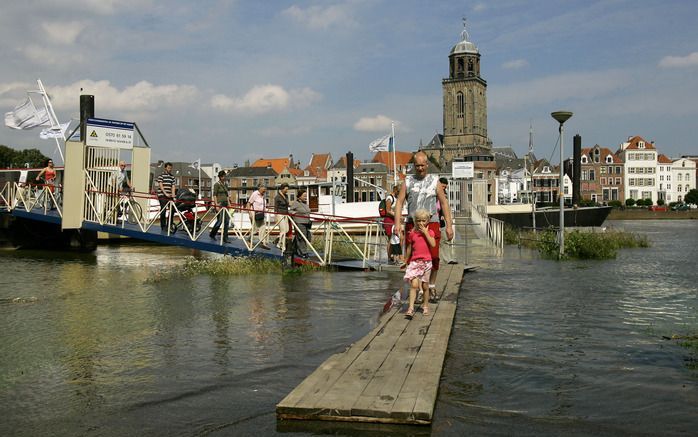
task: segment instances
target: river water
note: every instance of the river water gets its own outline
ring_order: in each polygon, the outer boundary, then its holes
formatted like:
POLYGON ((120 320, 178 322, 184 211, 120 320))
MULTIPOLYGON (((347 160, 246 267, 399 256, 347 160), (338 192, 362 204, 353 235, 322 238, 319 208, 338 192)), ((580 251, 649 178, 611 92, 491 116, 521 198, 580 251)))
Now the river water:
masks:
POLYGON ((150 435, 272 435, 277 433, 358 435, 411 434, 458 435, 692 435, 698 427, 698 367, 691 351, 664 337, 698 334, 698 221, 607 222, 609 225, 648 235, 653 247, 621 251, 616 260, 559 262, 540 259, 534 251, 507 246, 502 253, 480 245, 467 249, 467 263, 480 265, 479 270, 464 277, 432 427, 415 427, 335 423, 277 422, 274 406, 330 355, 342 351, 376 325, 380 308, 400 282, 400 274, 380 272, 313 272, 296 275, 200 276, 186 277, 161 273, 179 269, 190 250, 144 245, 101 246, 90 255, 17 251, 0 251, 0 436, 78 435, 97 436, 150 435))

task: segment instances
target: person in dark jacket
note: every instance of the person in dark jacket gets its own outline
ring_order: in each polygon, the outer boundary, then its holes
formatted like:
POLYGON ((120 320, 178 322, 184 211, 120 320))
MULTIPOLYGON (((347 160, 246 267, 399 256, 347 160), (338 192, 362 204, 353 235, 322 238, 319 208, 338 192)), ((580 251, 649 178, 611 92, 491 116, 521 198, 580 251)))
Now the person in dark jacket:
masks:
POLYGON ((307 192, 301 189, 298 193, 297 200, 292 203, 290 207, 290 211, 293 215, 293 220, 300 229, 305 239, 301 235, 296 235, 295 240, 297 253, 302 257, 308 257, 308 249, 306 241, 311 242, 311 230, 310 209, 307 203, 307 192))

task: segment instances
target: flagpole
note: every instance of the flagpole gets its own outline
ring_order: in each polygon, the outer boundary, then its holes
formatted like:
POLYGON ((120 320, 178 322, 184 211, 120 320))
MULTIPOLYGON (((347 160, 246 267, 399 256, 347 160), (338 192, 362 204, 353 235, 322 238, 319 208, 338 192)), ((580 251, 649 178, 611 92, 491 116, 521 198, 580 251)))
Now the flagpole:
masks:
POLYGON ((391 121, 392 138, 393 150, 393 165, 394 181, 394 185, 397 185, 397 180, 398 180, 397 176, 396 159, 396 144, 395 135, 394 122, 391 121))
MULTIPOLYGON (((53 108, 49 98, 42 83, 40 79, 37 79, 37 81, 42 99, 47 110, 51 124, 51 128, 53 129, 57 127, 61 132, 61 136, 64 142, 66 141, 65 134, 62 129, 53 108)), ((64 156, 58 138, 54 137, 54 139, 62 161, 65 163, 64 156)))

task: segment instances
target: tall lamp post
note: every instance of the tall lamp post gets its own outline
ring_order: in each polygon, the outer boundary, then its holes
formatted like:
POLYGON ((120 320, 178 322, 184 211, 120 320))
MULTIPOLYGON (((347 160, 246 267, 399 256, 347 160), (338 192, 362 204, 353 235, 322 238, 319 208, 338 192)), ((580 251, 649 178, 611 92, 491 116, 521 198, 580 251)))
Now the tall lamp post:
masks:
POLYGON ((562 258, 564 251, 564 191, 563 187, 564 181, 563 157, 564 131, 563 125, 568 119, 572 117, 573 113, 568 111, 557 111, 550 114, 559 124, 560 146, 559 182, 559 189, 558 193, 559 197, 559 258, 562 258))

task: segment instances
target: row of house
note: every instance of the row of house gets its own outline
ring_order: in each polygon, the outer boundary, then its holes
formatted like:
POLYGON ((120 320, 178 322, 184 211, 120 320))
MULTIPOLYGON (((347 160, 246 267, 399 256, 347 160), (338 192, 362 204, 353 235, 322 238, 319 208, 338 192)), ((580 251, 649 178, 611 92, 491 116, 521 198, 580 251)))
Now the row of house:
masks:
MULTIPOLYGON (((650 199, 654 202, 680 202, 688 191, 696 187, 698 157, 693 156, 671 159, 658 151, 656 145, 636 135, 619 145, 617 151, 598 145, 581 149, 580 195, 583 200, 601 203, 631 199, 650 199)), ((225 167, 218 163, 195 165, 188 163, 173 163, 173 171, 179 187, 190 188, 200 193, 204 197, 209 197, 218 171, 226 170, 234 203, 244 204, 259 185, 268 187, 269 200, 273 199, 274 189, 283 183, 291 185, 290 198, 294 200, 298 188, 308 189, 311 208, 316 208, 319 196, 324 195, 347 198, 347 155, 334 160, 330 153, 313 153, 305 166, 291 156, 280 158, 261 158, 244 166, 225 167)), ((457 160, 474 162, 474 179, 485 183, 487 204, 523 202, 557 203, 559 188, 559 167, 551 165, 546 159, 537 159, 531 151, 520 159, 511 147, 492 147, 489 151, 467 155, 457 160)), ((379 152, 368 162, 353 160, 353 202, 377 201, 411 171, 412 152, 396 152, 394 163, 392 152, 379 152)), ((565 164, 563 191, 565 198, 571 201, 573 167, 569 159, 565 164)), ((430 173, 450 176, 452 163, 431 159, 430 173)), ((452 201, 460 201, 464 195, 471 201, 470 187, 452 191, 452 201)), ((153 178, 161 172, 162 162, 157 162, 152 169, 153 178)))
MULTIPOLYGON (((615 152, 608 148, 598 145, 581 149, 580 195, 582 199, 599 203, 614 201, 624 202, 628 199, 650 199, 654 203, 661 201, 666 203, 683 201, 685 194, 696 187, 698 156, 688 156, 672 159, 658 151, 654 142, 649 142, 640 136, 634 136, 620 144, 615 152)), ((538 160, 530 153, 523 159, 518 159, 510 148, 500 149, 493 148, 493 152, 498 155, 497 198, 499 203, 528 202, 534 198, 539 202, 556 202, 559 184, 559 167, 550 165, 546 160, 538 160)), ((565 162, 565 174, 563 180, 564 195, 567 200, 572 198, 572 178, 573 166, 570 159, 565 162)))

